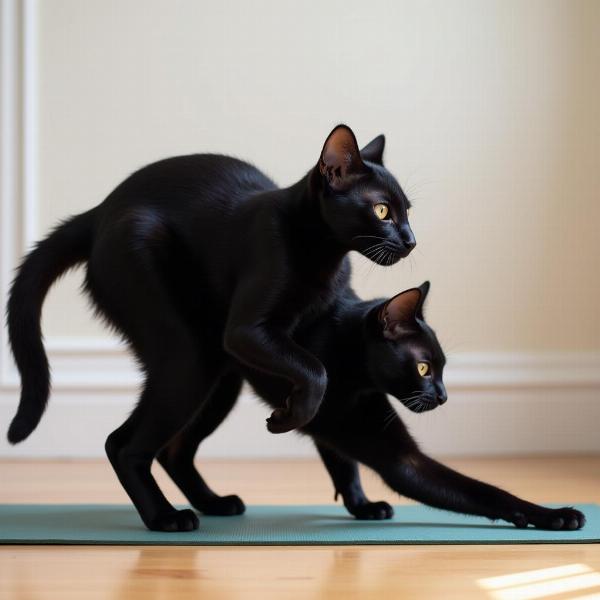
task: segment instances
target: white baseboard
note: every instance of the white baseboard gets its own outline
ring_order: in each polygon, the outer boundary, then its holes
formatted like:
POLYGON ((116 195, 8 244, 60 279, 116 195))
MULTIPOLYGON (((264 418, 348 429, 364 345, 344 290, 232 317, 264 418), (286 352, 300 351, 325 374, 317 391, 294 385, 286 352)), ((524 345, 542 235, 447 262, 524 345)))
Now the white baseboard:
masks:
MULTIPOLYGON (((534 453, 600 453, 600 437, 596 429, 600 419, 600 356, 594 353, 555 353, 521 354, 478 353, 455 355, 448 365, 446 379, 450 400, 438 410, 420 415, 411 414, 397 403, 399 412, 426 451, 439 455, 504 455, 534 453)), ((139 378, 132 363, 123 351, 112 343, 87 341, 50 343, 50 358, 53 369, 54 390, 47 412, 37 430, 23 444, 12 447, 5 440, 4 433, 15 411, 18 397, 18 381, 11 376, 0 388, 0 457, 102 457, 106 435, 120 424, 134 405, 139 378)), ((247 391, 226 423, 201 447, 201 455, 213 457, 302 457, 315 455, 310 440, 295 434, 276 436, 267 433, 264 422, 270 411, 247 391)))

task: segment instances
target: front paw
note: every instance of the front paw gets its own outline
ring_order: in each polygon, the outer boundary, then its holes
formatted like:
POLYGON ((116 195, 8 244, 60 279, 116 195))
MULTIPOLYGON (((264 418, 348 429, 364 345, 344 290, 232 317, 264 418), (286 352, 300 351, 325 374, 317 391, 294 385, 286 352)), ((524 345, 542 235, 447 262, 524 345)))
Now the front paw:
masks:
POLYGON ((385 501, 380 501, 378 502, 368 502, 356 506, 349 509, 349 512, 359 520, 384 520, 393 518, 394 512, 393 507, 385 501))
POLYGON ((245 504, 239 496, 235 495, 230 495, 226 496, 217 496, 206 501, 196 508, 204 514, 214 516, 231 516, 240 515, 245 512, 245 504))
POLYGON ((307 424, 314 418, 317 413, 325 394, 327 383, 327 378, 324 368, 321 376, 315 376, 315 380, 294 388, 289 397, 286 399, 285 406, 275 409, 271 415, 267 420, 267 429, 272 433, 284 433, 295 429, 299 429, 307 424))
POLYGON ((570 506, 557 509, 547 509, 540 513, 526 514, 519 512, 514 512, 509 520, 519 528, 524 528, 531 524, 536 528, 548 530, 574 530, 581 529, 585 524, 586 520, 584 514, 570 506))
POLYGON ((310 411, 291 408, 279 408, 274 410, 270 417, 266 420, 268 431, 275 434, 284 433, 303 427, 314 418, 314 413, 310 411))
POLYGON ((159 514, 148 523, 148 528, 154 531, 173 532, 190 531, 198 529, 199 525, 199 520, 196 514, 190 509, 182 510, 170 510, 159 514))

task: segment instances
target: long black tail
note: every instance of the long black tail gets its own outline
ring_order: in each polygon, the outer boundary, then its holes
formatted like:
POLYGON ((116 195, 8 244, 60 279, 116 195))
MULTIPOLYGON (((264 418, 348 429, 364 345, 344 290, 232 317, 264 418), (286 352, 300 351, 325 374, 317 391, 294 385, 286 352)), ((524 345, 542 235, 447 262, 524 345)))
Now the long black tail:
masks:
POLYGON ((7 321, 10 343, 21 378, 21 396, 17 412, 10 425, 7 436, 10 443, 17 443, 28 437, 38 424, 46 407, 50 389, 50 375, 49 366, 43 343, 40 321, 42 305, 46 295, 53 282, 66 271, 89 257, 95 230, 95 209, 73 217, 60 224, 25 257, 12 284, 7 307, 7 321))

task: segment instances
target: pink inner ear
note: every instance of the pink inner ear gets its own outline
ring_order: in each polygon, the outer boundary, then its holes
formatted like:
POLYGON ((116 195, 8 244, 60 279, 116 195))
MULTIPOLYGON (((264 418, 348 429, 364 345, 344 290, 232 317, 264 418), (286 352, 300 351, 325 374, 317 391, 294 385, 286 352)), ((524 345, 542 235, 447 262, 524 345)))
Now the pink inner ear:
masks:
POLYGON ((327 168, 341 168, 341 173, 336 175, 344 175, 358 157, 358 149, 352 134, 349 130, 344 127, 339 127, 330 135, 325 144, 322 154, 322 161, 327 168))
POLYGON ((406 325, 414 321, 421 294, 420 289, 414 288, 401 293, 390 300, 385 306, 382 312, 382 316, 385 320, 385 329, 391 329, 395 326, 400 325, 406 325))

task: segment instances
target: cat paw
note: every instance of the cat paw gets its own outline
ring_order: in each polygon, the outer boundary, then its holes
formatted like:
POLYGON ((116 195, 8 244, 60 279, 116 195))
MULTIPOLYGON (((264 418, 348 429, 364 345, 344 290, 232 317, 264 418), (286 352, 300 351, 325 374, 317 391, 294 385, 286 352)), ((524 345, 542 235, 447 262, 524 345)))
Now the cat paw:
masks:
POLYGON ((275 434, 285 433, 301 427, 305 425, 310 421, 312 417, 294 412, 287 408, 279 408, 274 410, 270 417, 266 420, 268 431, 275 434))
POLYGON ((539 514, 526 515, 519 512, 513 513, 512 517, 510 520, 514 525, 520 528, 524 528, 531 524, 536 528, 548 530, 574 530, 581 529, 585 524, 586 520, 584 514, 570 506, 557 509, 549 509, 539 514))
POLYGON ((350 511, 353 516, 360 520, 384 520, 393 518, 394 512, 393 507, 386 502, 382 501, 377 502, 369 502, 353 507, 350 511))
POLYGON ((244 503, 240 497, 236 495, 230 495, 226 496, 218 496, 204 502, 199 506, 196 507, 205 515, 218 516, 229 516, 240 515, 244 513, 246 508, 244 503))
POLYGON ((155 531, 171 532, 190 531, 198 529, 199 525, 199 519, 193 510, 187 509, 182 510, 171 510, 160 514, 151 521, 148 525, 148 529, 155 531))

